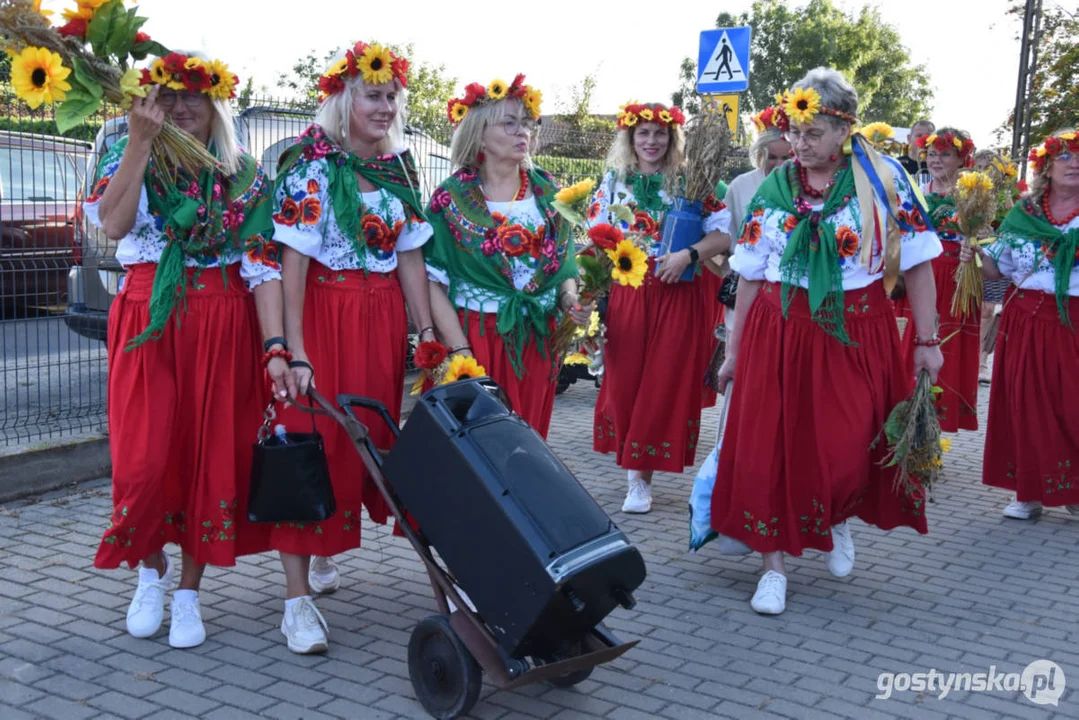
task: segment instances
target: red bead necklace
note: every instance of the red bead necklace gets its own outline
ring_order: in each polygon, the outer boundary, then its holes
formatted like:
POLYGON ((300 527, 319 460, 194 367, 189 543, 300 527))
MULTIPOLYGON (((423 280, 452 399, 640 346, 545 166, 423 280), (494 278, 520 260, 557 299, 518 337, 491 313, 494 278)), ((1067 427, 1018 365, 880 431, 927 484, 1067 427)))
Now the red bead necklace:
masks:
POLYGON ((1062 220, 1058 220, 1051 214, 1049 199, 1049 190, 1048 189, 1042 194, 1041 206, 1047 220, 1052 224, 1056 226, 1063 226, 1068 224, 1077 217, 1079 217, 1079 206, 1066 217, 1062 220))
POLYGON ((800 163, 795 162, 798 170, 799 182, 805 195, 812 198, 823 200, 834 184, 834 177, 823 189, 819 190, 815 189, 809 184, 807 172, 804 166, 800 163))

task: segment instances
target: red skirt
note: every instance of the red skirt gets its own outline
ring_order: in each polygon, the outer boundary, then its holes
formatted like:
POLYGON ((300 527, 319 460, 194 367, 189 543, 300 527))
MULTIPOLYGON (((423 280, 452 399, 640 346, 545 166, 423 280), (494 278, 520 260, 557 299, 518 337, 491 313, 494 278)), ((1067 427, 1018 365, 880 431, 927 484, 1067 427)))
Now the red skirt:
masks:
MULTIPOLYGON (((476 360, 486 371, 488 376, 505 391, 514 412, 522 418, 545 439, 548 435, 557 385, 557 371, 552 361, 549 347, 542 349, 536 340, 526 345, 522 353, 522 370, 520 379, 515 373, 510 361, 503 338, 498 332, 496 315, 492 313, 483 314, 482 320, 479 312, 471 311, 467 313, 467 320, 463 310, 459 310, 459 317, 476 360)), ((553 317, 548 320, 549 338, 553 336, 556 325, 553 317)))
POLYGON ((605 371, 594 414, 594 451, 615 454, 618 465, 631 470, 680 472, 694 464, 699 439, 703 376, 708 360, 709 339, 702 329, 714 316, 704 297, 704 286, 701 282, 664 284, 655 278, 651 268, 642 287, 635 289, 615 284, 610 293, 606 321, 608 331, 604 354, 605 371))
MULTIPOLYGON (((943 389, 937 398, 936 406, 941 429, 946 432, 978 429, 977 406, 981 344, 980 335, 980 312, 963 318, 953 316, 950 310, 956 287, 954 275, 959 264, 959 243, 944 241, 945 252, 931 262, 936 286, 937 311, 939 318, 939 335, 943 342, 941 349, 945 360, 936 385, 943 389)), ((910 320, 901 342, 901 350, 908 376, 914 378, 913 364, 915 332, 909 300, 905 297, 896 303, 897 314, 910 320)))
MULTIPOLYGON (((315 373, 313 382, 320 393, 331 400, 341 393, 364 396, 384 403, 397 424, 400 420, 407 348, 407 319, 402 292, 395 273, 365 273, 360 270, 334 271, 312 260, 309 266, 304 304, 304 345, 315 373)), ((330 556, 361 546, 361 507, 365 507, 373 521, 384 525, 390 517, 389 506, 368 475, 361 458, 344 428, 327 416, 317 416, 315 426, 323 437, 337 510, 334 515, 322 523, 283 523, 272 526, 270 548, 292 554, 330 556)), ((393 446, 393 433, 376 413, 356 408, 357 416, 368 428, 376 447, 386 450, 393 446)), ((278 421, 294 432, 311 432, 311 415, 294 408, 278 406, 278 421)))
POLYGON ((169 543, 176 543, 197 562, 231 567, 238 556, 266 551, 266 529, 245 521, 252 449, 264 407, 270 396, 259 365, 261 341, 254 301, 240 277, 238 263, 229 267, 227 285, 219 268, 202 270, 196 287, 190 282, 195 269, 187 269, 186 311, 180 309, 177 323, 170 321, 160 339, 150 340, 128 353, 126 343, 146 328, 155 264, 139 264, 127 269, 124 286, 110 307, 108 329, 108 409, 114 512, 94 560, 95 568, 115 568, 126 562, 131 568, 169 543))
POLYGON ((798 556, 805 549, 832 550, 831 526, 854 516, 885 530, 904 525, 927 534, 923 495, 908 497, 893 492, 894 470, 880 467, 886 451, 883 439, 873 451, 869 449, 892 409, 909 394, 910 382, 898 352, 899 338, 891 304, 880 283, 845 293, 845 328, 857 347, 843 346, 811 320, 806 292, 797 290, 785 320, 782 313, 780 285, 763 284, 746 318, 725 434, 722 444, 712 502, 712 526, 718 533, 741 540, 758 552, 782 551, 798 556))
MULTIPOLYGON (((1054 295, 1037 291, 1011 289, 1006 298, 995 349, 983 467, 983 484, 1015 491, 1019 501, 1039 501, 1048 506, 1079 504, 1079 332, 1062 326, 1054 295)), ((1079 297, 1071 297, 1068 308, 1073 322, 1079 321, 1079 297)))

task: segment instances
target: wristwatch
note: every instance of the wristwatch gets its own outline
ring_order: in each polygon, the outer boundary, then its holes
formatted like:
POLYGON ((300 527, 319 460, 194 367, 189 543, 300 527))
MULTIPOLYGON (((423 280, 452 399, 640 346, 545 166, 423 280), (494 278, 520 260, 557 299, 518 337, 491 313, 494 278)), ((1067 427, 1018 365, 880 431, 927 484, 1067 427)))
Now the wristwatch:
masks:
POLYGON ((687 248, 691 259, 691 263, 697 263, 699 260, 699 254, 695 247, 691 246, 687 248))

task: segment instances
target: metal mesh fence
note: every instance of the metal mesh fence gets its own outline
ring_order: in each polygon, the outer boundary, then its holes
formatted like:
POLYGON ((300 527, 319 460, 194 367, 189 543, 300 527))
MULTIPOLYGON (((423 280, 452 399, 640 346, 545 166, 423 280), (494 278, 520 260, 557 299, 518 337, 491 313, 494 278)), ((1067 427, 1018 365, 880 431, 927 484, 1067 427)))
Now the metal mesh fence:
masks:
MULTIPOLYGON (((50 107, 32 111, 14 97, 10 87, 0 86, 0 323, 3 393, 0 408, 0 448, 9 453, 45 442, 101 433, 106 430, 106 332, 109 307, 122 282, 123 269, 115 260, 116 245, 84 220, 81 201, 89 194, 98 158, 127 132, 125 114, 117 107, 106 108, 62 138, 57 135, 50 107)), ((249 97, 236 106, 237 139, 258 160, 272 179, 280 154, 314 118, 315 106, 271 97, 249 97)), ((534 142, 536 162, 564 185, 603 174, 603 160, 612 138, 610 132, 583 132, 546 118, 534 142)), ((452 128, 447 121, 429 121, 407 130, 407 138, 418 165, 425 200, 451 172, 450 143, 452 128)))

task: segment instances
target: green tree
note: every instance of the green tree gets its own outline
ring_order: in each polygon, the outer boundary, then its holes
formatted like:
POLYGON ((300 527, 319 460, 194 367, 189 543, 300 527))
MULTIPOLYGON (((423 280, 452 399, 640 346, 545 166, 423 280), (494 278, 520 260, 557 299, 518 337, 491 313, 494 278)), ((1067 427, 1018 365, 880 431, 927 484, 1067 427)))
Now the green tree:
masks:
MULTIPOLYGON (((1052 133, 1064 128, 1073 127, 1079 122, 1079 43, 1079 4, 1073 12, 1057 5, 1043 10, 1038 40, 1038 55, 1030 86, 1030 104, 1031 110, 1030 141, 1033 146, 1052 133)), ((1005 123, 997 130, 998 139, 1011 138, 1014 122, 1014 108, 1005 123)), ((1025 8, 1025 3, 1016 2, 1008 13, 1016 16, 1021 27, 1025 8)))
MULTIPOLYGON (((857 14, 844 12, 828 0, 811 0, 804 8, 790 7, 781 0, 755 0, 749 12, 737 16, 722 12, 717 19, 717 27, 749 25, 752 29, 750 87, 743 97, 746 110, 756 112, 773 103, 775 94, 789 88, 809 70, 819 66, 831 67, 841 71, 859 92, 859 117, 866 121, 882 121, 906 127, 930 113, 932 96, 925 65, 914 65, 895 28, 885 23, 875 7, 864 6, 857 14)), ((688 57, 681 67, 682 84, 673 97, 685 102, 696 76, 696 63, 688 57)))
MULTIPOLYGON (((444 125, 446 104, 453 95, 458 80, 446 76, 445 66, 425 63, 412 63, 410 68, 407 111, 409 124, 426 129, 436 129, 444 125)), ((318 83, 320 77, 335 59, 344 55, 345 47, 318 56, 314 50, 294 63, 291 72, 278 80, 277 86, 295 93, 308 102, 316 104, 319 96, 318 83)), ((413 44, 402 47, 392 45, 388 46, 394 53, 410 58, 413 51, 413 44)))

